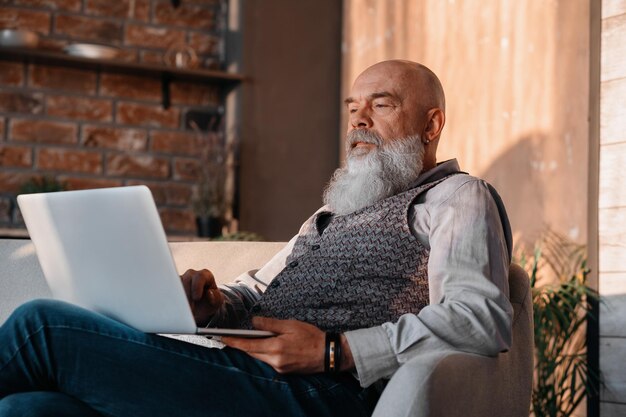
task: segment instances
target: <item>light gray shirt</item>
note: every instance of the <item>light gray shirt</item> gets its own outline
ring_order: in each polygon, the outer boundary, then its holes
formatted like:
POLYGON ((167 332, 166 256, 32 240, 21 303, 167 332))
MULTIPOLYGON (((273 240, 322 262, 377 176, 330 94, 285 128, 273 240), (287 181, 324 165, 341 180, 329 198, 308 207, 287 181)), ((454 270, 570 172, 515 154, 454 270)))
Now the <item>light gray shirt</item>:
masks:
MULTIPOLYGON (((345 332, 356 366, 356 373, 362 386, 366 387, 382 378, 389 378, 402 364, 423 353, 445 350, 461 351, 494 356, 510 347, 513 309, 508 299, 508 269, 510 262, 510 228, 500 199, 485 181, 466 175, 455 175, 421 195, 409 209, 409 224, 415 236, 431 252, 428 263, 429 305, 416 314, 404 314, 397 322, 345 332)), ((228 301, 208 325, 235 326, 283 268, 298 236, 296 234, 280 252, 259 270, 243 274, 233 284, 221 287, 228 301)), ((457 160, 449 160, 420 175, 413 186, 436 180, 459 170, 457 160)))

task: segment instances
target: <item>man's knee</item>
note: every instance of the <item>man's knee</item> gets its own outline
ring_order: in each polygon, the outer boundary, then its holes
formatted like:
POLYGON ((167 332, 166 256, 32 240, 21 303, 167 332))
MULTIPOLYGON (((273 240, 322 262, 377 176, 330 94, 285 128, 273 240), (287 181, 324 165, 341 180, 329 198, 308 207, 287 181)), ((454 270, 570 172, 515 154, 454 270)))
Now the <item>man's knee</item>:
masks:
POLYGON ((41 392, 29 392, 13 394, 6 397, 0 400, 0 417, 57 417, 61 416, 68 417, 98 417, 100 415, 80 401, 61 393, 40 391, 41 392))
POLYGON ((41 407, 36 394, 32 393, 16 393, 8 396, 0 400, 0 417, 53 417, 50 413, 41 407))
POLYGON ((66 317, 69 315, 76 314, 78 309, 76 306, 61 301, 49 299, 36 299, 25 303, 20 306, 12 313, 7 322, 14 322, 35 324, 39 326, 48 324, 58 317, 66 317))
POLYGON ((28 416, 32 416, 28 412, 28 405, 26 399, 22 399, 22 394, 13 394, 15 395, 10 395, 0 400, 0 417, 9 417, 28 416))

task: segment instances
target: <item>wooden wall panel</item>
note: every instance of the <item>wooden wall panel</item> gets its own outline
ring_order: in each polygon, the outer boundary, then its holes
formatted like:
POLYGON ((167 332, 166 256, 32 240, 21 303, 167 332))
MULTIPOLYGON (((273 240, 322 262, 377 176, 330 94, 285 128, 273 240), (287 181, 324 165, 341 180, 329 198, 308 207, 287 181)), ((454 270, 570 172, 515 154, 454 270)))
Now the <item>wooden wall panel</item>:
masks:
MULTIPOLYGON (((599 242, 600 246, 599 267, 600 273, 607 272, 626 272, 626 267, 625 263, 626 255, 626 222, 623 220, 626 219, 626 207, 599 209, 599 242)), ((600 285, 602 285, 603 278, 600 276, 600 285)))
MULTIPOLYGON (((342 92, 346 97, 353 80, 366 67, 381 60, 397 58, 422 62, 438 74, 447 93, 447 122, 440 145, 439 160, 457 157, 463 169, 487 179, 500 191, 508 209, 517 241, 533 241, 547 225, 581 242, 586 240, 589 71, 589 2, 582 0, 530 0, 521 2, 493 0, 442 1, 436 0, 344 0, 342 92)), ((342 128, 345 132, 346 119, 344 114, 342 128)))
POLYGON ((626 415, 626 321, 626 188, 623 173, 626 159, 626 0, 604 0, 603 5, 601 64, 600 136, 600 165, 599 214, 599 260, 600 266, 599 291, 605 302, 601 305, 600 322, 600 369, 606 385, 601 392, 601 417, 626 415))
POLYGON ((605 19, 614 16, 626 13, 626 0, 602 0, 602 18, 605 19))
POLYGON ((600 315, 601 319, 600 334, 603 337, 619 337, 626 338, 626 272, 619 272, 617 273, 604 273, 601 280, 599 290, 602 295, 603 301, 600 307, 601 310, 600 315))
POLYGON ((600 408, 600 415, 603 417, 622 417, 626 416, 626 404, 615 403, 611 403, 603 402, 600 408))
POLYGON ((626 166, 626 140, 622 143, 619 143, 601 146, 600 153, 600 187, 598 208, 607 208, 626 207, 626 182, 624 179, 624 169, 626 166))
POLYGON ((626 41, 626 13, 618 16, 612 17, 604 20, 602 24, 602 55, 601 80, 606 81, 614 79, 626 77, 626 41))
POLYGON ((602 83, 601 88, 601 145, 626 141, 626 77, 602 83))
POLYGON ((624 359, 626 356, 626 338, 619 338, 605 337, 601 339, 600 348, 600 362, 605 384, 602 389, 601 396, 603 401, 616 402, 623 402, 626 397, 626 362, 624 359))

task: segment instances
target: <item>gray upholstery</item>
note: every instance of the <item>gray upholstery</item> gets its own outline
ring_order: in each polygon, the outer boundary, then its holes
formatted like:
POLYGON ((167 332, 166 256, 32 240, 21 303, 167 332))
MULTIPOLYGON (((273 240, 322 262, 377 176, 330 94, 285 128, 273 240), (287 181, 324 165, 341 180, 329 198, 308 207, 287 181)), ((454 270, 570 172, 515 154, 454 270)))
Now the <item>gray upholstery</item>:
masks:
MULTIPOLYGON (((456 352, 437 352, 417 358, 401 367, 390 381, 377 406, 375 416, 393 417, 398 416, 432 417, 439 416, 455 417, 491 416, 528 417, 532 378, 533 356, 532 307, 528 276, 518 265, 512 265, 509 273, 510 295, 514 308, 513 341, 510 351, 495 358, 456 352), (403 386, 401 392, 406 393, 406 385, 414 387, 415 392, 413 396, 398 395, 394 387, 403 386)), ((228 282, 241 273, 261 266, 283 247, 285 243, 231 242, 187 242, 183 243, 172 243, 170 246, 180 274, 189 268, 201 269, 206 267, 212 270, 219 282, 228 282)), ((20 304, 30 299, 51 296, 44 280, 31 242, 26 240, 0 240, 0 324, 4 322, 10 313, 20 304)))
POLYGON ((17 306, 30 299, 50 297, 50 291, 44 280, 43 275, 36 257, 34 247, 30 241, 24 240, 0 240, 0 325, 4 322, 8 316, 17 306))

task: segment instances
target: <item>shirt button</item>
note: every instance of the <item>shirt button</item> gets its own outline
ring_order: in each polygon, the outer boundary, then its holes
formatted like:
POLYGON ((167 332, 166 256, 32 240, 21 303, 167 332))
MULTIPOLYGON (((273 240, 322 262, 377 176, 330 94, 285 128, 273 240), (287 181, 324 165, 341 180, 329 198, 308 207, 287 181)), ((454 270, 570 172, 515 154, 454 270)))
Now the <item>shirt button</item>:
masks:
POLYGON ((316 244, 314 245, 312 245, 311 249, 315 251, 316 250, 320 249, 320 245, 316 244))
POLYGON ((275 280, 271 282, 270 286, 271 288, 275 288, 279 286, 280 286, 280 282, 276 280, 275 280))
POLYGON ((298 266, 298 261, 293 261, 289 263, 289 266, 293 268, 296 268, 294 267, 298 266))

